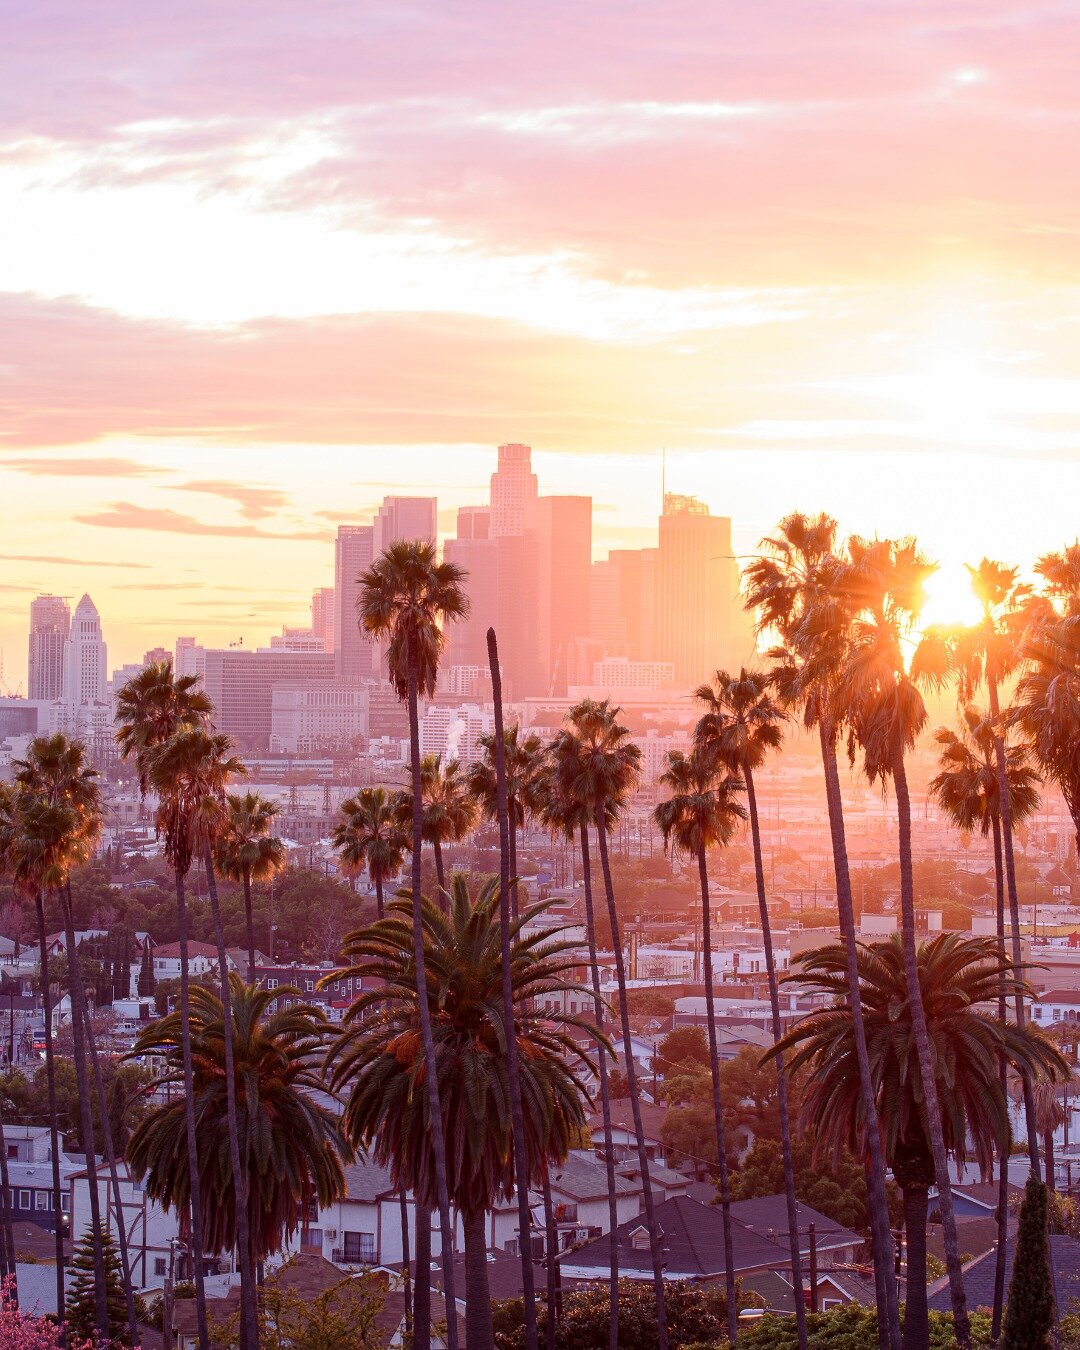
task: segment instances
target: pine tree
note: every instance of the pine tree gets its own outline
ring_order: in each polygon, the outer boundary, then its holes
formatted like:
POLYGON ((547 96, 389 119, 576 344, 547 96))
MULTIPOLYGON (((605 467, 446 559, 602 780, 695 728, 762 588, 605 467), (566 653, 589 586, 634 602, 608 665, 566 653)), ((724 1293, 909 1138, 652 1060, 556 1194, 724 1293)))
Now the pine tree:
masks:
POLYGON ((100 1244, 105 1268, 109 1334, 115 1344, 129 1345, 125 1299, 119 1254, 112 1233, 88 1228, 75 1247, 71 1263, 73 1278, 66 1298, 66 1318, 72 1334, 78 1337, 93 1338, 95 1327, 94 1250, 100 1244))
POLYGON ((156 982, 154 974, 153 963, 152 946, 148 936, 144 941, 139 975, 137 985, 137 991, 140 997, 150 997, 154 995, 156 982))
POLYGON ((1013 1268, 1006 1310, 1001 1350, 1050 1350, 1055 1313, 1048 1235, 1048 1206, 1046 1185, 1031 1175, 1028 1180, 1020 1212, 1013 1268))

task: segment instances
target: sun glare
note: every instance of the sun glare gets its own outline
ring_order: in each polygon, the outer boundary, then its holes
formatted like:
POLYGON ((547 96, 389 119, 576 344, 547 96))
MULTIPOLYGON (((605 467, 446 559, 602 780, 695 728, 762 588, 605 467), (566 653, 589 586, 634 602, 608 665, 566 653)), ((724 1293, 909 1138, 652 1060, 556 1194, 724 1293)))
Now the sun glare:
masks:
POLYGON ((922 613, 923 626, 939 625, 950 626, 971 625, 979 620, 981 613, 979 605, 971 589, 968 573, 962 566, 942 566, 928 581, 926 587, 927 600, 922 613))

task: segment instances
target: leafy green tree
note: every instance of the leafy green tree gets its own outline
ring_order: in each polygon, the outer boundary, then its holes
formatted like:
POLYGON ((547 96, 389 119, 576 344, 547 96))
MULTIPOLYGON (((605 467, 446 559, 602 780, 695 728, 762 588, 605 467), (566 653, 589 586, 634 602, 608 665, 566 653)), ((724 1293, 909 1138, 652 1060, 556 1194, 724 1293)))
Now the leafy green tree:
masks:
MULTIPOLYGON (((316 1296, 302 1295, 277 1283, 276 1277, 269 1278, 261 1288, 259 1302, 259 1350, 364 1350, 380 1350, 386 1344, 377 1318, 385 1303, 385 1297, 376 1276, 366 1275, 359 1278, 348 1276, 316 1296)), ((234 1350, 240 1346, 238 1320, 235 1316, 229 1322, 215 1329, 215 1344, 226 1350, 234 1350)))
POLYGON ((1047 1187, 1031 1175, 1026 1185, 1015 1243, 1015 1254, 1003 1329, 1002 1350, 1050 1350, 1055 1314, 1055 1304, 1048 1237, 1047 1187))
POLYGON ((66 1300, 66 1320, 72 1334, 90 1339, 96 1332, 94 1273, 96 1260, 100 1260, 104 1267, 107 1302, 107 1335, 111 1344, 132 1345, 127 1320, 123 1280, 119 1254, 111 1231, 89 1228, 76 1244, 71 1261, 73 1276, 66 1300))
MULTIPOLYGON (((807 1316, 809 1350, 878 1350, 879 1340, 876 1309, 854 1303, 807 1316)), ((796 1350, 797 1342, 794 1325, 790 1317, 767 1315, 749 1322, 740 1328, 737 1345, 738 1350, 796 1350)), ((934 1313, 929 1315, 926 1345, 929 1350, 955 1350, 956 1342, 952 1314, 934 1313)), ((974 1312, 970 1318, 972 1350, 988 1350, 990 1343, 990 1318, 982 1312, 974 1312)))
MULTIPOLYGON (((812 1133, 803 1135, 794 1145, 794 1158, 797 1199, 853 1231, 864 1232, 868 1228, 870 1218, 864 1167, 845 1148, 834 1158, 822 1149, 815 1158, 816 1140, 812 1133)), ((778 1141, 760 1138, 755 1141, 733 1178, 733 1194, 738 1200, 780 1193, 783 1183, 782 1160, 778 1141)), ((893 1219, 900 1221, 899 1197, 893 1186, 886 1191, 893 1219)))
POLYGON ((700 1066, 707 1069, 709 1064, 709 1047, 705 1032, 700 1026, 692 1025, 676 1028, 661 1040, 658 1047, 655 1065, 656 1072, 664 1078, 684 1073, 688 1066, 700 1066))

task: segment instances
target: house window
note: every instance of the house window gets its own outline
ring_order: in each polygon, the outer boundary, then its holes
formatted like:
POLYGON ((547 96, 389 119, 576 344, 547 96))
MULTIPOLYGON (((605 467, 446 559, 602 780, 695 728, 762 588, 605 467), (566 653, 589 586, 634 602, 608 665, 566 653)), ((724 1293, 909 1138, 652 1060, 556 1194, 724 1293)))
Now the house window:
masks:
POLYGON ((314 989, 314 981, 310 979, 305 981, 305 988, 307 992, 312 992, 314 989))
POLYGON ((18 1207, 22 1210, 30 1210, 32 1207, 32 1192, 28 1189, 21 1189, 18 1193, 18 1207))
POLYGON ((275 978, 268 978, 267 983, 267 988, 272 990, 278 988, 278 980, 275 978))
POLYGON ((369 1233, 345 1231, 344 1236, 344 1258, 346 1262, 365 1263, 373 1263, 375 1259, 375 1244, 374 1235, 369 1233))
POLYGON ((9 1159, 18 1159, 18 1144, 8 1144, 7 1149, 7 1155, 9 1159))
POLYGON ((164 1277, 166 1273, 166 1261, 164 1257, 156 1257, 154 1261, 154 1274, 158 1277, 164 1277))
POLYGON ((70 1210, 70 1194, 66 1191, 61 1193, 61 1212, 64 1214, 68 1214, 70 1210))
POLYGON ((309 1228, 307 1231, 305 1246, 321 1248, 323 1240, 323 1233, 321 1228, 309 1228))
POLYGON ((36 1191, 36 1210, 41 1211, 48 1211, 52 1209, 52 1197, 50 1191, 41 1190, 36 1191))

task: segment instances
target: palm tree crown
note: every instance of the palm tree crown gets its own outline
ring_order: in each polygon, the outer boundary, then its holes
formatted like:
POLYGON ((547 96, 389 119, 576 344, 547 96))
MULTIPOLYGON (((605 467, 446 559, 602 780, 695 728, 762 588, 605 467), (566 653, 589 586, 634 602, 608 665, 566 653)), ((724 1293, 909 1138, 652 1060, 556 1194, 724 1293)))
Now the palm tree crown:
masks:
POLYGON ((148 753, 183 727, 191 728, 208 724, 212 712, 212 705, 206 693, 198 687, 198 676, 175 677, 171 661, 166 660, 147 667, 123 686, 117 695, 115 719, 118 727, 116 737, 123 759, 134 758, 137 767, 141 789, 145 793, 149 786, 148 753))
POLYGON ((200 727, 184 727, 149 752, 147 759, 148 784, 158 795, 157 825, 164 842, 164 853, 171 866, 184 876, 193 862, 213 846, 226 824, 227 786, 231 778, 246 772, 242 762, 231 754, 233 743, 227 736, 210 732, 200 727))
MULTIPOLYGON (((523 733, 516 722, 504 731, 504 744, 507 806, 510 832, 522 829, 528 816, 538 808, 536 784, 543 756, 543 742, 537 733, 523 733)), ((482 751, 482 758, 470 765, 467 775, 469 789, 477 800, 486 819, 497 820, 497 788, 495 762, 495 737, 489 734, 480 736, 478 743, 482 751)))
POLYGON ((580 702, 568 712, 566 726, 555 736, 551 751, 553 762, 557 764, 561 795, 587 807, 595 816, 606 818, 608 808, 619 807, 640 782, 642 757, 640 748, 632 741, 629 729, 618 721, 620 709, 611 705, 610 700, 597 701, 588 699, 580 702))
POLYGON ((786 714, 773 694, 769 675, 743 668, 736 676, 721 670, 716 671, 713 685, 702 685, 695 692, 695 698, 704 705, 706 710, 695 728, 695 745, 716 763, 727 766, 733 773, 750 774, 760 768, 770 753, 781 745, 786 714))
POLYGON ((669 753, 667 767, 659 782, 670 790, 671 796, 655 808, 654 819, 667 847, 687 856, 696 858, 700 850, 707 850, 730 843, 739 825, 747 819, 747 811, 738 796, 746 790, 742 780, 733 775, 717 771, 713 755, 696 747, 689 756, 675 751, 669 753))
POLYGON ((382 890, 386 880, 400 871, 409 842, 409 834, 403 810, 403 793, 391 793, 380 786, 364 788, 357 795, 342 802, 331 836, 333 846, 339 857, 343 872, 351 878, 366 870, 376 888, 381 918, 382 890))
MULTIPOLYGON (((992 725, 980 711, 969 705, 962 709, 963 726, 960 735, 945 727, 937 728, 935 739, 940 747, 940 771, 930 783, 930 789, 948 818, 962 831, 988 836, 995 820, 1000 821, 999 786, 992 725)), ((1009 746, 1006 751, 1006 772, 1013 822, 1020 822, 1030 817, 1039 806, 1038 776, 1030 766, 1028 754, 1024 746, 1009 746)))
POLYGON ((435 690, 438 665, 444 642, 440 620, 466 618, 470 606, 463 587, 465 572, 453 563, 437 563, 435 545, 426 541, 399 541, 391 544, 362 576, 359 615, 361 627, 372 636, 389 638, 388 663, 390 678, 401 698, 407 696, 409 647, 414 647, 419 696, 431 696, 435 690))
POLYGON ((254 882, 266 882, 286 866, 287 855, 281 840, 272 834, 274 822, 279 812, 278 806, 253 790, 240 794, 226 794, 227 811, 215 843, 214 854, 215 867, 220 875, 234 882, 241 882, 246 878, 254 882))
MULTIPOLYGON (((330 1031, 321 1010, 300 1003, 298 991, 286 988, 271 990, 247 985, 234 973, 230 978, 241 1162, 247 1180, 249 1225, 255 1257, 259 1260, 274 1252, 302 1225, 311 1204, 328 1205, 345 1191, 343 1161, 352 1157, 333 1110, 317 1101, 325 1089, 317 1066, 330 1031)), ((226 1251, 237 1244, 236 1185, 229 1159, 222 1001, 214 991, 195 985, 191 991, 190 1031, 195 1065, 193 1094, 198 1121, 198 1161, 204 1234, 209 1250, 226 1251)), ((172 1100, 148 1113, 129 1141, 128 1156, 135 1178, 145 1179, 148 1195, 179 1214, 182 1231, 187 1234, 190 1189, 183 1100, 172 1100)), ((173 1012, 144 1029, 130 1055, 157 1057, 164 1065, 163 1085, 183 1085, 180 1012, 173 1012)))

